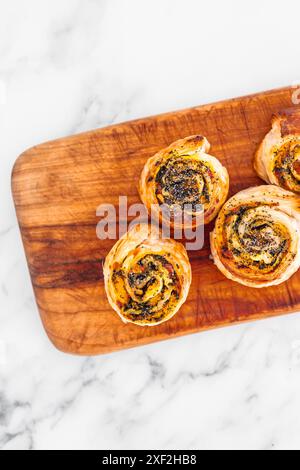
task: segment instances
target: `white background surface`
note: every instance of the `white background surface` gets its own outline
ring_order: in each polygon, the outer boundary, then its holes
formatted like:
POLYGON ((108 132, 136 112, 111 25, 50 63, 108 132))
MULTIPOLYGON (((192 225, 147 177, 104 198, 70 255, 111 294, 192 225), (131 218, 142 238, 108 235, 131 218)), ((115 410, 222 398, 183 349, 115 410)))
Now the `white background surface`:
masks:
POLYGON ((300 79, 298 30, 300 9, 300 1, 177 0, 0 0, 0 344, 0 447, 7 449, 69 449, 201 448, 300 449, 300 316, 295 315, 196 335, 102 357, 82 358, 64 355, 53 348, 43 331, 34 299, 10 194, 10 173, 15 157, 28 147, 46 140, 134 118, 291 84, 300 79))

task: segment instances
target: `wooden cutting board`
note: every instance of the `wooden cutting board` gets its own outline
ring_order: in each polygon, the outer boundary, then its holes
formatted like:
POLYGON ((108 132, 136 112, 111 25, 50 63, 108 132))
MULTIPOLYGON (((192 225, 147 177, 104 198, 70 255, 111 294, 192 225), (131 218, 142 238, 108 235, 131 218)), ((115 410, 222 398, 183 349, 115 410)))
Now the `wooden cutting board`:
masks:
POLYGON ((49 142, 29 149, 19 157, 13 169, 12 182, 14 200, 38 308, 47 334, 56 347, 66 352, 87 355, 98 354, 149 343, 200 331, 300 310, 300 271, 284 284, 261 290, 244 287, 225 278, 217 269, 209 258, 208 234, 213 224, 206 228, 205 247, 200 251, 190 253, 193 275, 193 279, 188 299, 177 315, 168 322, 155 327, 141 327, 123 323, 107 302, 103 282, 102 263, 114 241, 100 241, 96 236, 96 226, 99 221, 95 209, 102 203, 117 204, 119 195, 127 195, 129 203, 139 202, 137 183, 142 168, 148 157, 177 139, 194 134, 204 134, 212 145, 211 151, 228 169, 231 181, 230 195, 244 188, 262 183, 252 169, 252 158, 259 143, 269 129, 272 113, 293 106, 291 98, 293 90, 288 88, 137 120, 49 142))

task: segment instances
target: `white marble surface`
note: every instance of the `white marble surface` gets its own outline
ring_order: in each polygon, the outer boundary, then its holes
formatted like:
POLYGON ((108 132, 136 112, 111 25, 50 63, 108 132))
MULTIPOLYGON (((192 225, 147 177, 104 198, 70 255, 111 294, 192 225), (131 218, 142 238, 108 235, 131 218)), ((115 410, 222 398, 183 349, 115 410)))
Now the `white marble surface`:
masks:
POLYGON ((33 295, 10 194, 10 171, 16 156, 29 146, 47 140, 115 122, 290 84, 300 79, 298 24, 300 5, 298 0, 273 1, 205 0, 0 0, 0 260, 0 447, 4 449, 49 449, 220 448, 280 449, 300 447, 300 315, 294 315, 202 334, 101 357, 82 358, 65 355, 55 350, 46 337, 41 325, 33 295))

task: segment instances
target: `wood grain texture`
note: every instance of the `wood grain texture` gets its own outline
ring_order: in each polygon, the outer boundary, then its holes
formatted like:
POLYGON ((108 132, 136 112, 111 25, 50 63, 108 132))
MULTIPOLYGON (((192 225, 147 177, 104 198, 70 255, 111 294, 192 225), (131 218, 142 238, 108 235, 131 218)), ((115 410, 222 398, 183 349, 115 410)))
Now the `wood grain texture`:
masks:
POLYGON ((206 238, 204 250, 190 253, 193 275, 193 281, 187 301, 176 316, 166 323, 150 328, 123 323, 107 302, 103 283, 102 262, 114 242, 98 240, 96 236, 96 207, 103 202, 117 204, 119 195, 128 195, 128 203, 139 202, 137 186, 140 173, 147 158, 177 139, 194 134, 204 134, 212 145, 211 154, 216 156, 228 169, 231 181, 230 196, 243 188, 262 183, 253 171, 252 160, 257 146, 270 128, 272 113, 292 106, 291 89, 282 89, 256 95, 138 120, 46 143, 30 149, 21 155, 14 166, 12 184, 14 200, 37 303, 46 332, 57 348, 66 352, 88 355, 104 353, 208 329, 300 310, 300 271, 286 283, 263 291, 244 287, 225 278, 217 269, 209 258, 208 236, 213 224, 206 228, 206 238))

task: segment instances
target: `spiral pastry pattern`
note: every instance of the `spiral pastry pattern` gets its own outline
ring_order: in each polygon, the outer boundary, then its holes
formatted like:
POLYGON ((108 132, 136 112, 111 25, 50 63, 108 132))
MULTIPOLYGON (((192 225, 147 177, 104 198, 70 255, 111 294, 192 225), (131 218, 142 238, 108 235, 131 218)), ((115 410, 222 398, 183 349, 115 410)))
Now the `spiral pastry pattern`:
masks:
POLYGON ((192 222, 187 225, 193 227, 199 224, 196 217, 200 204, 204 209, 204 224, 209 223, 217 214, 227 197, 229 185, 229 177, 226 168, 222 166, 218 159, 207 154, 211 146, 205 137, 198 135, 179 140, 159 152, 147 161, 141 175, 139 189, 141 199, 149 211, 153 210, 160 220, 164 219, 164 215, 161 209, 162 205, 168 206, 171 216, 170 225, 174 226, 178 225, 173 216, 177 206, 183 210, 186 204, 190 206, 189 214, 192 222))
POLYGON ((191 281, 191 268, 186 251, 183 245, 171 239, 162 239, 157 231, 151 233, 149 225, 143 224, 136 226, 121 238, 115 245, 107 256, 103 268, 104 273, 105 287, 109 302, 112 307, 119 315, 124 322, 129 322, 144 326, 153 326, 166 321, 173 317, 187 298, 191 281))
POLYGON ((227 201, 220 212, 216 222, 215 228, 211 235, 211 250, 215 264, 227 278, 245 285, 258 288, 280 284, 290 278, 298 269, 300 265, 300 198, 293 193, 273 185, 250 188, 242 191, 227 201))
POLYGON ((273 184, 294 192, 300 194, 300 110, 297 108, 284 112, 273 117, 271 130, 266 136, 259 148, 255 156, 254 165, 256 171, 261 178, 268 183, 273 184))

